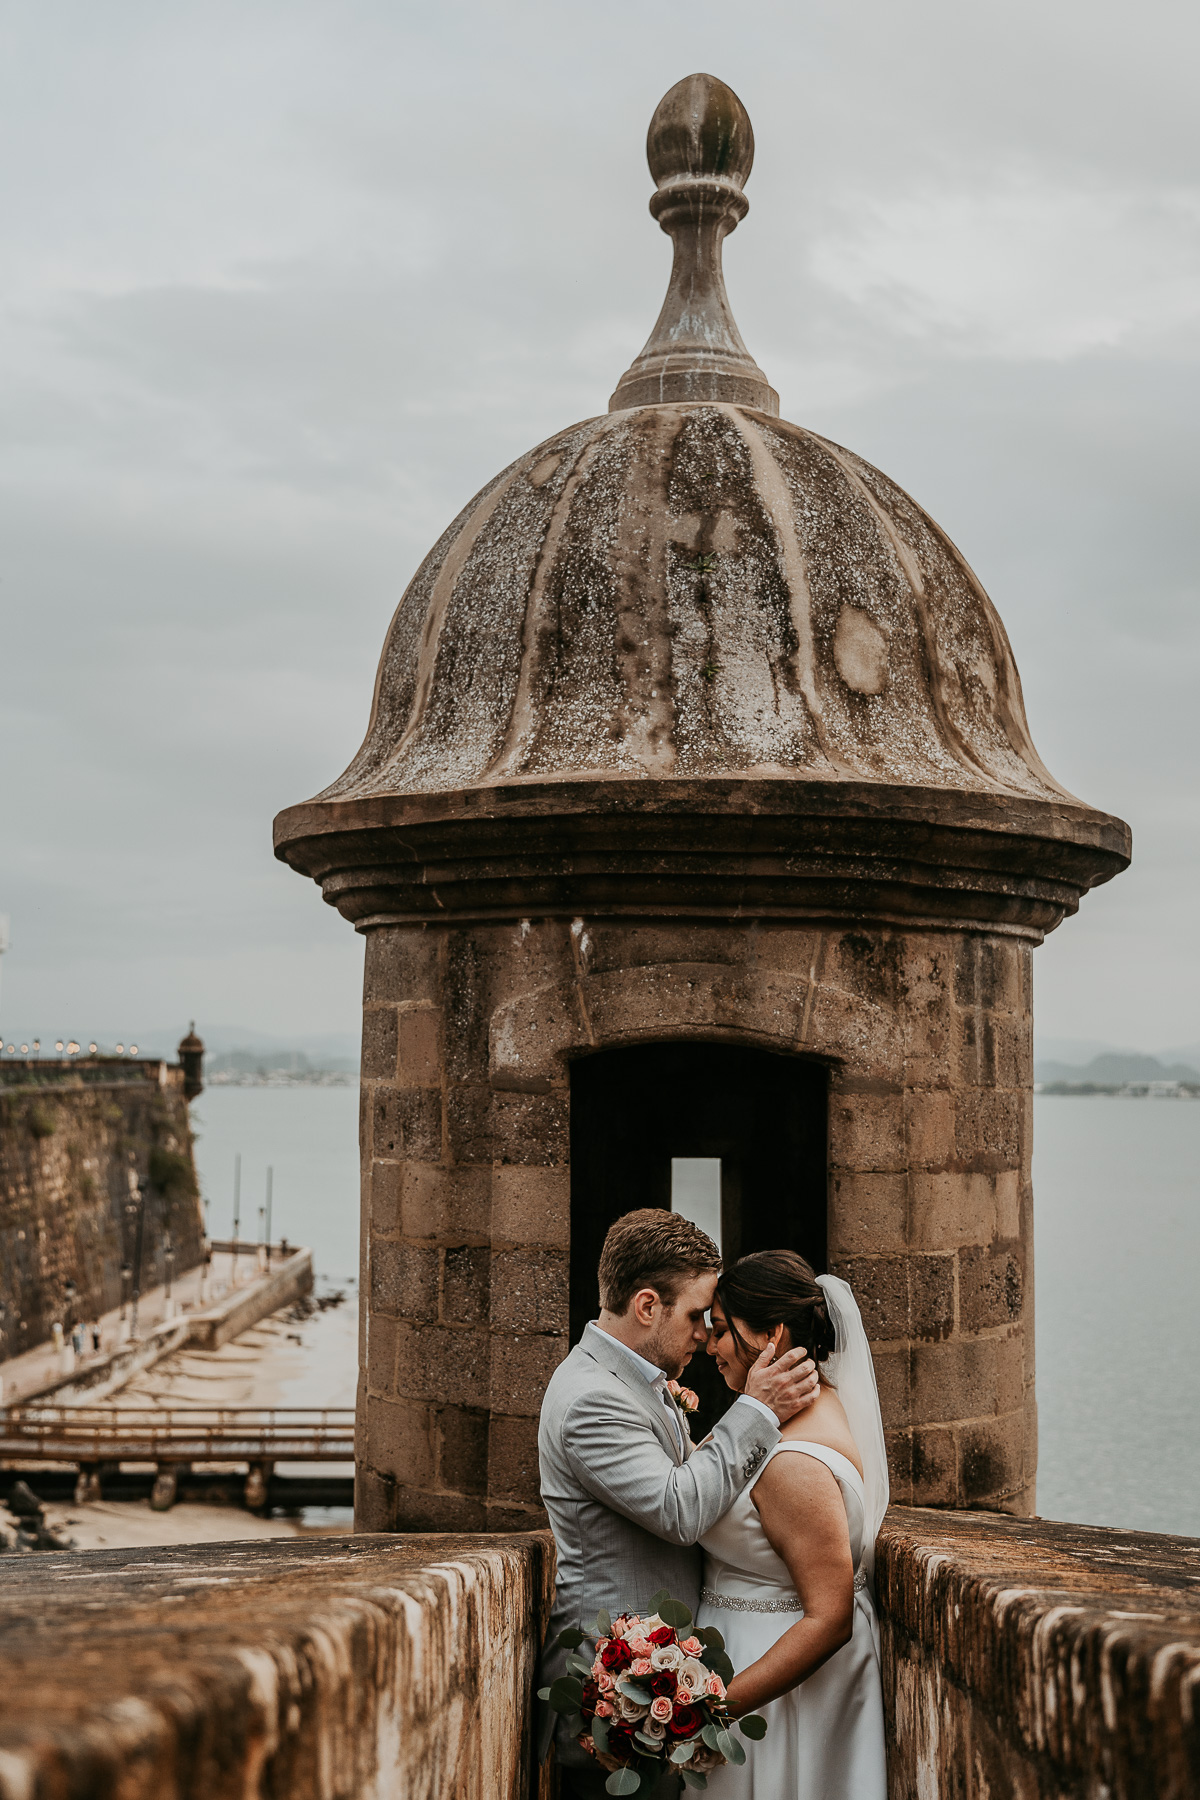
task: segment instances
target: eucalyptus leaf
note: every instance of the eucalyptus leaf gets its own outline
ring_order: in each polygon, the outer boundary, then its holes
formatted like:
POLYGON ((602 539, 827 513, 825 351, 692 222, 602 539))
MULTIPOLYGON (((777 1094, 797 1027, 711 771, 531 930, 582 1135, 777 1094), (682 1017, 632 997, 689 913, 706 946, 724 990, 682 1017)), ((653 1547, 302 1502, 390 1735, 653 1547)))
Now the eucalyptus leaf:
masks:
POLYGON ((573 1627, 564 1629, 559 1635, 556 1641, 556 1649, 576 1650, 585 1640, 585 1635, 582 1630, 573 1627))
POLYGON ((633 1769, 626 1767, 612 1772, 606 1781, 605 1790, 608 1794, 628 1796, 637 1794, 641 1787, 641 1778, 633 1769))
POLYGON ((566 1658, 566 1667, 587 1679, 591 1678, 593 1665, 584 1658, 572 1651, 566 1658))
POLYGON ((692 1739, 677 1745, 671 1752, 670 1761, 674 1764, 682 1764, 692 1760, 696 1747, 696 1740, 692 1739))
POLYGON ((765 1737, 768 1728, 766 1720, 759 1715, 749 1714, 742 1717, 738 1722, 740 1731, 748 1738, 757 1741, 765 1737))
POLYGON ((708 1784, 706 1775, 685 1768, 681 1770, 682 1778, 686 1786, 701 1789, 706 1789, 708 1784))
POLYGON ((698 1629, 696 1634, 703 1644, 719 1651, 725 1649, 725 1641, 720 1631, 714 1625, 698 1629))
POLYGON ((590 1728, 596 1750, 602 1754, 606 1753, 608 1748, 608 1725, 605 1719, 598 1717, 594 1717, 590 1728))
POLYGON ((605 1637, 611 1637, 613 1629, 611 1617, 606 1610, 601 1609, 598 1613, 596 1619, 596 1631, 598 1636, 605 1637))
POLYGON ((707 1665, 727 1684, 732 1681, 734 1674, 732 1662, 724 1651, 711 1651, 707 1660, 707 1665))
POLYGON ((656 1609, 665 1623, 677 1630, 683 1630, 692 1623, 692 1612, 681 1602, 667 1599, 656 1609))
POLYGON ((537 1689, 537 1697, 543 1701, 548 1701, 551 1690, 549 1686, 537 1689))
POLYGON ((561 1714, 573 1714, 579 1712, 582 1702, 582 1685, 578 1680, 564 1675, 554 1682, 549 1689, 548 1700, 551 1707, 561 1714))
POLYGON ((719 1728, 709 1720, 702 1728, 701 1735, 703 1741, 708 1748, 714 1751, 718 1749, 719 1728))
POLYGON ((653 1697, 649 1691, 629 1679, 622 1679, 617 1684, 617 1691, 626 1698, 631 1700, 640 1705, 649 1705, 653 1697))
POLYGON ((745 1763, 746 1755, 743 1747, 732 1735, 728 1730, 719 1729, 717 1735, 718 1739, 717 1748, 730 1764, 739 1765, 745 1763))
POLYGON ((661 1754, 664 1746, 662 1740, 654 1738, 640 1729, 636 1729, 634 1735, 635 1739, 653 1754, 661 1754))
POLYGON ((647 1616, 660 1613, 662 1605, 670 1601, 671 1597, 669 1591, 665 1588, 657 1591, 647 1604, 647 1616))

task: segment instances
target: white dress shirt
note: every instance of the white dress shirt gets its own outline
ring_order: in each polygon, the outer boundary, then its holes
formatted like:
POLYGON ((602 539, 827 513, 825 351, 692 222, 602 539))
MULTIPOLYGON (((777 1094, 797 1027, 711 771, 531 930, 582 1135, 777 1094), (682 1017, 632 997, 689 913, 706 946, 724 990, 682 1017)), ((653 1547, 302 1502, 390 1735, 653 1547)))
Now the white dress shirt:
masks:
MULTIPOLYGON (((667 1392, 666 1386, 668 1378, 663 1370, 639 1354, 612 1333, 605 1334, 624 1351, 657 1394, 669 1416, 679 1449, 685 1450, 683 1426, 678 1406, 667 1392)), ((777 1429, 779 1424, 777 1415, 762 1402, 749 1395, 740 1394, 734 1404, 745 1404, 757 1409, 777 1429)), ((597 1329, 603 1329, 596 1320, 597 1329)))

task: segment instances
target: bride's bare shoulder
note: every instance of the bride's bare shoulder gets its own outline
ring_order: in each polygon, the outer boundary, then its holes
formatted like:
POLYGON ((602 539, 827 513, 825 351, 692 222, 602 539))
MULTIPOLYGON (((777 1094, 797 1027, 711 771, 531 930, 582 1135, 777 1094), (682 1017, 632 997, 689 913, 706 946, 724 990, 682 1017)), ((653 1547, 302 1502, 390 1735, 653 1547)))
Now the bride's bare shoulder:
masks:
POLYGON ((844 1409, 835 1389, 823 1382, 818 1398, 813 1405, 786 1422, 781 1429, 781 1439, 785 1441, 807 1441, 821 1444, 844 1455, 862 1475, 861 1455, 850 1430, 844 1409))

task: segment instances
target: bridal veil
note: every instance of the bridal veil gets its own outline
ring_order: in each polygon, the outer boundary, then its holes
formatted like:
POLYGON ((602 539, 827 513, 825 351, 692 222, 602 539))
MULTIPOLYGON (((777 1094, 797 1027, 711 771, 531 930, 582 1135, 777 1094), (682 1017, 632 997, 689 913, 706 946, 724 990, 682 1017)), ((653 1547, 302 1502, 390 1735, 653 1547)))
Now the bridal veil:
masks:
POLYGON ((823 1366, 824 1373, 836 1389, 862 1460, 866 1506, 862 1567, 873 1590, 876 1539, 890 1500, 886 1449, 874 1365, 859 1309, 847 1282, 827 1274, 816 1278, 824 1293, 835 1336, 835 1348, 823 1366))

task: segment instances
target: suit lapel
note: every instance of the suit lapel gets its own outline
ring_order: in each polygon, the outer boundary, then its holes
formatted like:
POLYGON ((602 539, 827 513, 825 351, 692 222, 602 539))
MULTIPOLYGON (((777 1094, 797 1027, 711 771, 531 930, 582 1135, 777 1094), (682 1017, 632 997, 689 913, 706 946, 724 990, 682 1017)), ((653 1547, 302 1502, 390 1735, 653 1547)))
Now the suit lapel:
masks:
POLYGON ((635 1397, 650 1420, 661 1442, 676 1463, 686 1460, 686 1449, 682 1452, 666 1411, 644 1376, 614 1339, 589 1322, 577 1347, 603 1369, 623 1383, 635 1397))

